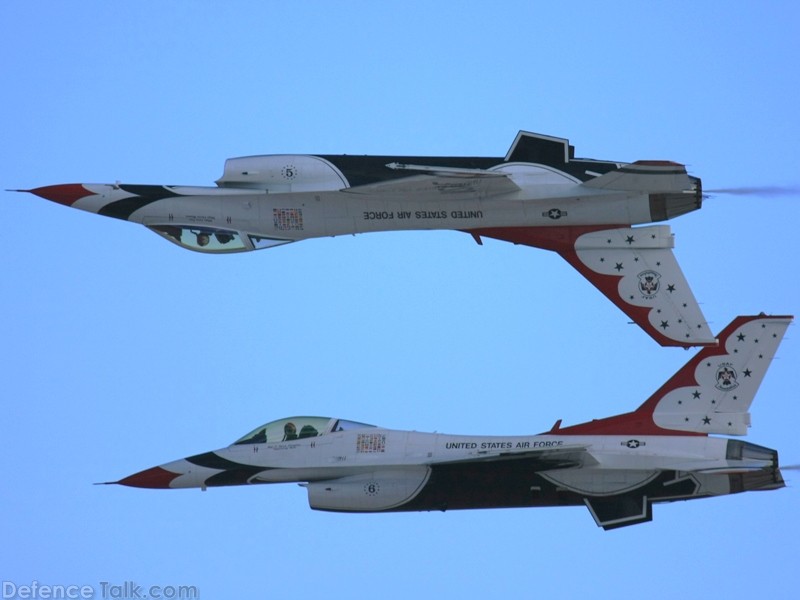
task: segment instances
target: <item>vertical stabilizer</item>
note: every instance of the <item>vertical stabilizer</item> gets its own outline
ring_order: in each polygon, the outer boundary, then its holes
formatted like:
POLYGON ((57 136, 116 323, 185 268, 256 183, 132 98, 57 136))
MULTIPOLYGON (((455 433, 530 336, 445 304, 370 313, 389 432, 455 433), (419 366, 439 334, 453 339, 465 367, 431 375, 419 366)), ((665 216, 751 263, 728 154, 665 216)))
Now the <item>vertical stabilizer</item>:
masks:
POLYGON ((500 227, 469 230, 473 235, 489 237, 557 252, 647 333, 661 345, 682 347, 714 345, 716 341, 672 251, 674 241, 669 225, 663 225, 632 228, 622 226, 609 228, 604 226, 500 227))
POLYGON ((605 435, 629 434, 674 435, 678 432, 699 435, 711 434, 745 435, 750 424, 749 408, 791 320, 792 316, 769 316, 763 315, 738 317, 720 333, 718 347, 705 347, 634 412, 628 413, 556 430, 560 434, 605 435))

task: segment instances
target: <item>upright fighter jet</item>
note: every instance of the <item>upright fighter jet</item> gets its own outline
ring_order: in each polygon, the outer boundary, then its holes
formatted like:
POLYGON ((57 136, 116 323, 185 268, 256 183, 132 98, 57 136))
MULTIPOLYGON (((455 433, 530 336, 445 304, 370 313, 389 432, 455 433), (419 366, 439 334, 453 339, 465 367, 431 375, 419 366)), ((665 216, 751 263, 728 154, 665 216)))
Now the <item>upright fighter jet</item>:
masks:
POLYGON ((634 412, 565 427, 558 421, 549 431, 536 435, 502 436, 451 435, 393 430, 335 418, 301 416, 281 419, 259 426, 229 446, 153 467, 111 483, 143 488, 196 488, 265 483, 298 482, 307 489, 309 504, 313 509, 348 512, 424 511, 481 508, 585 505, 599 527, 611 529, 652 520, 652 504, 784 487, 776 450, 711 434, 744 435, 750 424, 749 407, 792 317, 762 315, 736 318, 719 336, 719 347, 705 347, 634 412))
POLYGON ((631 164, 575 157, 569 140, 521 131, 504 157, 415 157, 330 155, 266 155, 228 159, 216 187, 110 184, 63 184, 23 190, 64 205, 142 224, 167 240, 191 250, 212 253, 253 251, 311 238, 393 230, 457 230, 469 233, 480 245, 485 237, 556 251, 661 345, 687 346, 715 344, 715 340, 672 253, 673 239, 669 225, 630 227, 667 220, 702 207, 701 179, 689 176, 683 165, 668 161, 638 161, 631 164))

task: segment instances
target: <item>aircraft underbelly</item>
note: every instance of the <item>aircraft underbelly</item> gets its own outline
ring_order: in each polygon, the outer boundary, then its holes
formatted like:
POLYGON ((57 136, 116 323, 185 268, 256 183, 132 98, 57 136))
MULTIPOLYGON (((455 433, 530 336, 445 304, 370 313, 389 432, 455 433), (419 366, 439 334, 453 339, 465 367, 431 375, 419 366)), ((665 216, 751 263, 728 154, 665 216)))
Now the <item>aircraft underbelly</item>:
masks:
MULTIPOLYGON (((615 474, 605 481, 602 475, 591 482, 575 480, 566 485, 548 473, 536 472, 524 465, 525 460, 507 464, 493 463, 433 467, 430 479, 422 491, 410 501, 392 510, 403 511, 457 510, 461 509, 563 506, 584 506, 587 498, 603 498, 607 502, 618 500, 624 504, 626 498, 651 498, 660 501, 686 498, 699 494, 700 486, 696 480, 673 471, 643 471, 627 475, 615 474)), ((556 473, 563 479, 564 470, 556 473)), ((569 470, 580 475, 582 470, 569 470)))

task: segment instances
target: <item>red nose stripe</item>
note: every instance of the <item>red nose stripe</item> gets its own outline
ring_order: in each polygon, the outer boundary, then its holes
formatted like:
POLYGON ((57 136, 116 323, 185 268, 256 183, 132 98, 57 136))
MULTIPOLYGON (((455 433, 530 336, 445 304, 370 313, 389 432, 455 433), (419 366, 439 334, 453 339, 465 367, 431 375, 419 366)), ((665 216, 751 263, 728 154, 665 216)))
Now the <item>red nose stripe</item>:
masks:
POLYGON ((96 194, 88 190, 80 184, 60 184, 37 188, 28 191, 34 194, 45 199, 65 205, 70 206, 80 199, 89 196, 96 194))
POLYGON ((181 474, 171 472, 159 467, 153 467, 122 479, 118 483, 125 486, 144 488, 170 488, 169 483, 181 474))

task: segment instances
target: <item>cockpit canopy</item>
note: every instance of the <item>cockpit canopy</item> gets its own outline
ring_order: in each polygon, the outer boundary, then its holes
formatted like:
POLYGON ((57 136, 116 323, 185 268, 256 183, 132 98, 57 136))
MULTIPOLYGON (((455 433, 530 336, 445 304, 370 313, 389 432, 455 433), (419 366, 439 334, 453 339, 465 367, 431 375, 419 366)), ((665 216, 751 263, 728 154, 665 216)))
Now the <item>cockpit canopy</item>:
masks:
POLYGON ((289 243, 294 240, 271 238, 232 230, 228 230, 205 226, 165 224, 167 225, 147 225, 150 229, 169 241, 177 244, 186 249, 208 253, 227 253, 251 251, 289 243))
POLYGON ((247 444, 276 443, 308 438, 344 431, 376 427, 369 424, 327 417, 307 416, 299 416, 276 420, 260 426, 234 442, 234 445, 247 444))

